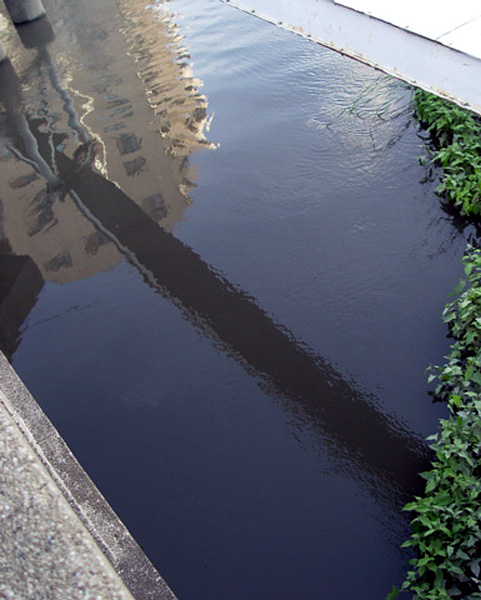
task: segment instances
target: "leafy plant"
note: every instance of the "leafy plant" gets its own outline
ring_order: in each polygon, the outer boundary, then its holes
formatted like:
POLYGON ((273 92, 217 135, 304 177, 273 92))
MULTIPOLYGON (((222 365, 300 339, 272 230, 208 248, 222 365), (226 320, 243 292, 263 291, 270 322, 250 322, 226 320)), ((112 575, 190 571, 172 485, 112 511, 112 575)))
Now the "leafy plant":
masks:
MULTIPOLYGON (((422 474, 426 481, 425 494, 406 505, 404 509, 413 512, 411 538, 402 545, 413 548, 417 556, 410 561, 411 568, 401 590, 413 593, 414 600, 481 600, 481 328, 481 250, 470 248, 463 259, 465 276, 455 290, 455 299, 447 304, 442 317, 449 327, 454 340, 444 366, 432 368, 428 380, 437 380, 436 397, 447 401, 451 415, 449 419, 441 420, 441 432, 428 438, 436 458, 430 471, 422 474)), ((398 590, 394 587, 387 598, 391 600, 397 596, 398 590)))
POLYGON ((466 110, 434 95, 416 88, 414 95, 415 110, 417 119, 427 130, 431 135, 433 144, 430 150, 433 162, 440 164, 443 168, 443 178, 441 184, 437 187, 437 192, 444 195, 448 201, 454 204, 463 216, 475 216, 481 214, 481 120, 466 110))
MULTIPOLYGON (((448 324, 453 341, 444 365, 430 368, 429 381, 437 381, 435 396, 439 399, 446 401, 451 414, 449 418, 441 421, 440 432, 428 438, 435 457, 431 470, 422 474, 426 481, 425 493, 404 507, 412 513, 412 536, 402 545, 414 549, 416 557, 410 560, 410 569, 400 591, 394 585, 386 600, 392 600, 403 592, 410 592, 415 600, 481 600, 481 249, 469 248, 463 260, 464 277, 455 289, 453 300, 447 304, 443 312, 443 320, 448 324)), ((443 180, 436 190, 456 206, 464 217, 481 215, 481 120, 467 111, 422 90, 416 90, 414 96, 417 119, 431 134, 432 143, 430 151, 433 161, 443 167, 443 180)))

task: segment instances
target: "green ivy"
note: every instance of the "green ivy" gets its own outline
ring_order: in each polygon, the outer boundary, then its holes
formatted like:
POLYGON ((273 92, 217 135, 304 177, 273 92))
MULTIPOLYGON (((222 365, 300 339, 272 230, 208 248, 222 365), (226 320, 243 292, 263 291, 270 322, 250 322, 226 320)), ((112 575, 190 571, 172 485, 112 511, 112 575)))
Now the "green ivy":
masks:
POLYGON ((430 150, 433 162, 440 164, 443 168, 443 178, 441 184, 437 187, 437 192, 444 195, 449 202, 453 203, 463 216, 473 216, 481 214, 481 120, 467 110, 452 104, 430 93, 416 88, 414 95, 415 110, 417 119, 427 130, 431 135, 433 142, 433 146, 430 150))
MULTIPOLYGON (((479 249, 470 248, 463 260, 465 277, 455 289, 455 299, 446 305, 443 315, 454 341, 443 367, 432 367, 428 380, 437 380, 435 395, 447 402, 451 414, 450 418, 441 421, 441 432, 428 438, 436 458, 430 471, 422 474, 426 481, 425 494, 405 506, 405 510, 412 512, 412 535, 402 546, 412 548, 417 556, 410 561, 411 568, 401 590, 413 594, 414 600, 481 600, 481 253, 479 249)), ((395 586, 386 600, 394 599, 399 593, 395 586)))

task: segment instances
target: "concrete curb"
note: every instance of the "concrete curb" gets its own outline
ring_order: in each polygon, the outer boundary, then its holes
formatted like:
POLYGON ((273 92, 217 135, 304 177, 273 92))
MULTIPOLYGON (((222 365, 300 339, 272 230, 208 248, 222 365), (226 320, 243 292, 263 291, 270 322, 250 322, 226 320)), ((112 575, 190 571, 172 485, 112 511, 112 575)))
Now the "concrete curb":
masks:
MULTIPOLYGON (((4 445, 4 451, 17 453, 7 458, 14 459, 2 463, 8 465, 8 476, 15 481, 16 474, 15 466, 11 466, 19 454, 29 455, 29 464, 36 462, 42 466, 42 470, 50 481, 48 486, 44 483, 36 489, 33 485, 30 504, 43 494, 42 487, 48 487, 58 501, 65 500, 74 513, 76 522, 72 527, 77 528, 76 539, 80 536, 94 548, 98 564, 104 564, 106 574, 112 566, 114 579, 118 578, 116 590, 124 587, 124 595, 114 597, 139 600, 176 600, 175 596, 77 461, 57 431, 48 419, 4 356, 0 352, 0 406, 3 416, 4 431, 11 434, 14 426, 21 435, 14 435, 17 450, 4 445)), ((37 590, 34 597, 45 597, 41 590, 37 590)), ((107 587, 104 598, 113 597, 107 587)), ((100 598, 99 591, 95 588, 95 598, 100 598)), ((43 475, 34 476, 39 482, 43 475)), ((22 474, 21 468, 18 472, 19 479, 22 474)), ((0 505, 0 517, 4 514, 0 505)), ((73 590, 71 598, 77 598, 73 590)), ((27 517, 25 523, 29 528, 29 522, 27 517)), ((0 473, 0 481, 5 473, 0 473)))

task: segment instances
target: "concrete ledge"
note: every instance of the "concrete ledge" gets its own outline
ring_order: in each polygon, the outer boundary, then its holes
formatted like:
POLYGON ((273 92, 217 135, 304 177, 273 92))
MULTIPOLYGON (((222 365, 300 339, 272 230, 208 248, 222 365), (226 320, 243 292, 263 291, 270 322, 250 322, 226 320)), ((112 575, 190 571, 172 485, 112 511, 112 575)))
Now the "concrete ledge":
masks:
MULTIPOLYGON (((481 100, 478 83, 481 75, 481 40, 475 56, 462 51, 464 44, 457 42, 459 49, 453 48, 448 36, 442 36, 439 40, 429 38, 394 24, 342 5, 332 0, 299 0, 292 2, 269 0, 221 0, 226 3, 317 42, 416 86, 420 87, 481 114, 481 100)), ((455 25, 457 5, 453 2, 449 7, 455 25)), ((477 28, 475 34, 479 37, 477 28)))
MULTIPOLYGON (((75 573, 70 566, 61 577, 67 577, 56 586, 73 586, 68 592, 68 598, 90 597, 88 593, 84 596, 78 594, 79 587, 86 591, 91 583, 95 598, 127 600, 176 600, 175 596, 79 464, 63 440, 19 378, 4 356, 0 352, 0 424, 2 431, 0 450, 0 481, 9 484, 0 486, 0 516, 1 528, 0 544, 7 544, 8 548, 1 548, 6 564, 0 566, 6 572, 0 579, 4 588, 0 589, 0 596, 8 598, 9 577, 15 577, 15 569, 9 568, 8 561, 15 559, 10 547, 23 547, 25 537, 38 546, 31 551, 26 547, 21 551, 22 559, 27 561, 33 580, 22 581, 21 585, 28 586, 29 597, 58 597, 35 587, 45 585, 45 580, 35 575, 38 565, 29 563, 36 560, 42 562, 51 545, 48 539, 42 539, 42 532, 28 530, 35 527, 34 504, 42 505, 42 521, 45 526, 45 537, 62 540, 57 545, 66 556, 55 557, 54 565, 71 564, 72 555, 79 564, 75 573), (83 570, 88 574, 87 580, 80 581, 83 570), (16 505, 14 519, 11 509, 12 504, 16 505), (21 499, 26 495, 28 502, 21 499), (19 490, 12 489, 18 484, 19 490)), ((12 582, 12 599, 21 597, 15 586, 20 582, 12 582)))

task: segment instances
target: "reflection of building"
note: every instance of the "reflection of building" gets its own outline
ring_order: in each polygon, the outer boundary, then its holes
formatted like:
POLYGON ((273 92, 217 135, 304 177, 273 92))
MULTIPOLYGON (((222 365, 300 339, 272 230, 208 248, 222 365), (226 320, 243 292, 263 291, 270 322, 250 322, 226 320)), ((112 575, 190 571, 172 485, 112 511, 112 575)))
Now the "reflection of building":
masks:
MULTIPOLYGON (((205 119, 205 100, 189 84, 178 87, 185 67, 161 70, 154 60, 155 39, 140 35, 143 29, 131 14, 125 28, 142 79, 135 77, 121 37, 116 34, 117 23, 106 29, 71 15, 65 19, 64 11, 82 11, 90 0, 78 0, 50 12, 65 23, 58 39, 48 47, 62 75, 57 82, 50 57, 43 51, 38 67, 41 87, 34 67, 21 75, 31 88, 26 89, 28 120, 24 119, 21 103, 10 102, 3 122, 6 143, 3 155, 4 232, 0 218, 0 241, 7 254, 10 245, 15 254, 30 255, 40 267, 44 278, 64 282, 110 268, 118 259, 117 250, 109 240, 114 240, 149 285, 171 299, 189 320, 253 373, 259 375, 266 389, 273 392, 300 423, 311 423, 334 454, 348 458, 353 477, 360 477, 371 492, 382 498, 399 498, 399 492, 416 463, 423 462, 423 445, 397 422, 392 421, 339 374, 263 311, 253 298, 220 276, 198 255, 167 231, 177 201, 185 206, 189 178, 186 158, 197 148, 205 145, 202 130, 205 119), (36 147, 45 175, 37 174, 30 162, 36 147), (56 173, 62 181, 69 181, 70 195, 57 186, 56 173), (100 48, 116 48, 118 55, 103 56, 100 48), (157 114, 149 108, 144 95, 146 86, 157 114), (78 42, 83 54, 70 60, 78 42), (159 86, 172 82, 164 93, 159 86), (161 126, 164 138, 155 130, 161 126)), ((23 288, 25 279, 38 285, 29 259, 5 266, 4 272, 12 268, 11 284, 1 291, 11 308, 20 296, 24 304, 17 320, 20 324, 36 294, 36 287, 23 288)), ((105 0, 97 10, 112 10, 111 0, 105 0)), ((166 45, 178 43, 166 36, 166 45)), ((10 312, 3 319, 11 324, 10 312)), ((35 64, 32 55, 26 64, 35 64)))
MULTIPOLYGON (((56 38, 46 46, 28 49, 21 46, 13 29, 3 21, 0 34, 24 86, 25 110, 29 123, 50 134, 52 147, 60 144, 64 153, 72 157, 83 145, 90 153, 95 149, 95 167, 106 177, 113 181, 164 229, 171 230, 190 203, 189 193, 194 175, 187 158, 199 148, 210 147, 203 134, 207 121, 207 101, 198 91, 200 84, 189 75, 185 52, 169 14, 149 7, 146 0, 120 2, 122 18, 118 16, 117 3, 111 0, 96 4, 94 12, 90 10, 90 0, 67 3, 53 0, 45 3, 56 38), (93 22, 89 16, 100 12, 114 16, 93 22)), ((4 139, 0 149, 0 168, 2 172, 3 228, 14 254, 31 256, 47 281, 68 282, 111 268, 121 259, 116 247, 82 216, 69 198, 47 188, 46 181, 19 150, 18 133, 11 131, 11 116, 3 113, 4 139)), ((55 176, 55 161, 50 161, 50 167, 55 176)))
POLYGON ((146 87, 148 100, 156 115, 154 123, 161 133, 170 153, 179 156, 187 156, 200 146, 205 146, 204 128, 207 124, 207 105, 205 97, 198 92, 203 82, 192 77, 192 67, 187 49, 182 47, 182 37, 178 34, 177 27, 163 4, 151 5, 145 10, 145 0, 120 0, 119 6, 126 25, 123 31, 129 43, 130 51, 138 63, 138 74, 146 87), (159 28, 160 24, 165 32, 165 38, 170 39, 170 43, 165 43, 165 39, 159 38, 159 28))

